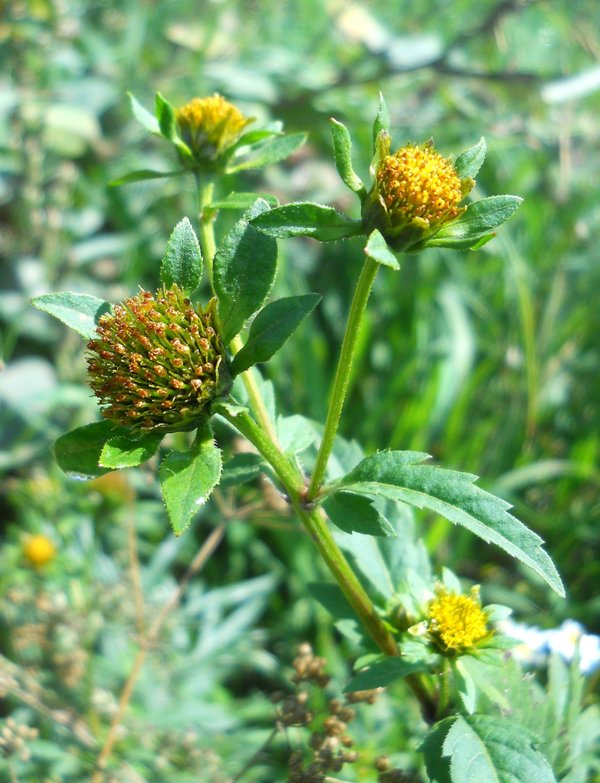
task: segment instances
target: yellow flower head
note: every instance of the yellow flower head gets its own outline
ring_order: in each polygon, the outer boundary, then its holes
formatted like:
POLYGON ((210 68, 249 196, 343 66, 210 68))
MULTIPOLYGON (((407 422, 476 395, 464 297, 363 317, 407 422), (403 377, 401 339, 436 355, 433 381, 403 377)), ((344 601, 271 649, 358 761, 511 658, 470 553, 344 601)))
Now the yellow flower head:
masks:
POLYGON ((375 178, 372 189, 365 203, 363 218, 369 229, 378 228, 391 246, 399 250, 405 250, 430 236, 443 225, 457 218, 466 208, 458 205, 475 184, 472 179, 459 177, 451 160, 440 155, 434 148, 431 141, 420 145, 406 145, 393 154, 386 154, 381 157, 375 171, 375 178))
POLYGON ((436 597, 428 603, 429 632, 443 650, 456 652, 468 650, 491 633, 487 626, 487 616, 480 603, 478 587, 472 588, 470 595, 459 595, 448 592, 445 587, 439 587, 436 591, 436 597))
POLYGON ((36 568, 41 568, 49 562, 53 560, 56 552, 56 548, 53 542, 47 536, 40 534, 26 537, 23 543, 23 553, 28 562, 36 568))
POLYGON ((229 391, 231 380, 224 346, 217 330, 216 300, 212 300, 205 310, 194 307, 177 285, 173 284, 170 289, 161 288, 154 295, 144 290, 116 306, 113 313, 100 316, 94 339, 88 342, 89 353, 88 366, 91 387, 103 406, 102 414, 117 423, 147 431, 156 428, 172 431, 192 429, 208 415, 213 400, 229 391))
POLYGON ((238 141, 244 129, 254 119, 245 117, 237 107, 230 103, 217 93, 211 97, 201 98, 195 98, 176 111, 176 120, 181 138, 188 145, 195 159, 202 162, 213 161, 220 156, 222 152, 226 150, 238 141))

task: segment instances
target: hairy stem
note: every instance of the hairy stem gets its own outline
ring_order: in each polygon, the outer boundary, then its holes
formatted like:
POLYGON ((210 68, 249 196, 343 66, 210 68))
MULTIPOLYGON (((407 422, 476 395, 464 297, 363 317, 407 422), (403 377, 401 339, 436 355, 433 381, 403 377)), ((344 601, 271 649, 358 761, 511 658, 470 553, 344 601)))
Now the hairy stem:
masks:
POLYGON ((329 407, 322 440, 306 497, 309 502, 317 497, 324 480, 328 461, 334 444, 344 403, 348 388, 354 356, 363 316, 379 265, 368 256, 362 269, 355 291, 351 306, 330 398, 329 407))
POLYGON ((398 650, 395 640, 385 626, 375 607, 331 534, 321 509, 308 507, 302 500, 304 485, 302 474, 287 458, 245 411, 240 412, 235 415, 231 414, 225 406, 220 406, 216 409, 242 434, 252 443, 270 464, 285 488, 289 501, 303 524, 308 531, 327 566, 365 628, 381 650, 389 655, 398 655, 398 650))

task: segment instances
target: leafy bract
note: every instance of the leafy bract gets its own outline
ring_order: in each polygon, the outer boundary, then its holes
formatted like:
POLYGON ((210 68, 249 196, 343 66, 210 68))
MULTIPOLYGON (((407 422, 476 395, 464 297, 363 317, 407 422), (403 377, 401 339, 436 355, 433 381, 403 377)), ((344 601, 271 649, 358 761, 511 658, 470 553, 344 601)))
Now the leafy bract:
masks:
POLYGON ((387 244, 382 234, 375 228, 370 235, 364 250, 365 254, 370 258, 379 264, 383 265, 395 270, 400 270, 400 265, 396 257, 387 244))
POLYGON ((128 436, 112 438, 105 443, 100 454, 99 463, 102 467, 117 469, 138 466, 152 457, 155 453, 165 432, 149 432, 135 440, 128 436))
POLYGON ((237 223, 222 243, 214 259, 213 274, 214 287, 219 299, 219 314, 222 324, 222 337, 229 342, 239 332, 247 318, 259 309, 268 295, 274 280, 277 263, 277 246, 274 240, 258 231, 250 222, 254 217, 269 211, 269 205, 263 200, 259 198, 237 223))
POLYGON ((523 726, 509 718, 477 714, 449 717, 434 726, 422 746, 428 774, 433 783, 464 783, 469 780, 481 783, 556 783, 555 777, 546 759, 536 748, 537 738, 523 726))
POLYGON ((509 513, 510 504, 473 484, 477 477, 473 475, 421 464, 429 456, 420 452, 382 451, 367 457, 345 476, 332 484, 327 491, 347 490, 381 496, 422 508, 427 508, 443 516, 452 522, 463 526, 487 542, 495 543, 508 553, 529 566, 559 594, 564 595, 562 583, 551 559, 541 547, 542 539, 509 513))
POLYGON ((211 492, 220 480, 222 463, 220 449, 215 445, 209 425, 198 431, 190 451, 172 451, 161 462, 159 476, 163 498, 174 533, 179 536, 188 526, 194 513, 206 502, 211 492))
POLYGON ((158 121, 154 115, 142 106, 131 92, 127 93, 133 113, 136 119, 150 132, 159 136, 161 132, 158 121))
POLYGON ((351 153, 351 140, 349 132, 345 125, 332 118, 330 121, 334 150, 335 163, 340 176, 349 189, 363 197, 367 194, 365 188, 360 178, 354 171, 352 164, 351 153))
POLYGON ((244 170, 259 168, 272 164, 285 159, 304 143, 306 139, 306 133, 296 133, 294 134, 273 136, 273 134, 269 134, 270 138, 261 144, 255 157, 253 157, 236 164, 232 162, 227 168, 227 173, 232 173, 244 170))
POLYGON ((58 292, 42 295, 32 299, 33 306, 53 316, 77 332, 85 338, 91 338, 95 333, 97 323, 103 314, 111 312, 112 308, 110 303, 90 295, 71 292, 58 292))
POLYGON ((390 119, 389 110, 385 101, 382 93, 379 94, 379 103, 378 112, 374 121, 372 134, 374 149, 378 137, 381 132, 389 133, 390 125, 390 119))
POLYGON ((77 428, 59 437, 52 445, 52 452, 60 468, 69 476, 80 479, 90 479, 103 475, 113 469, 111 466, 100 466, 101 455, 106 444, 112 439, 126 434, 127 430, 114 424, 106 419, 77 428))
POLYGON ((470 204, 464 213, 455 220, 442 227, 428 243, 428 245, 434 245, 441 244, 441 240, 448 239, 456 240, 473 239, 483 236, 503 223, 513 214, 522 202, 522 198, 512 195, 499 195, 485 198, 470 204))
POLYGON ((257 363, 266 361, 272 357, 299 325, 316 306, 321 298, 319 294, 307 294, 283 298, 270 303, 261 310, 252 323, 246 344, 233 359, 232 370, 236 375, 257 363))
POLYGON ((429 666, 425 660, 411 660, 400 657, 388 657, 373 663, 351 679, 344 689, 345 692, 350 692, 384 687, 397 680, 418 672, 428 672, 429 666))
POLYGON ((190 222, 186 216, 177 224, 171 235, 161 264, 160 273, 161 281, 165 287, 169 288, 175 283, 188 295, 198 287, 202 274, 202 256, 198 240, 190 222))
POLYGON ((459 177, 463 179, 468 177, 473 178, 476 176, 484 161, 486 153, 486 145, 485 140, 483 136, 477 144, 460 154, 456 159, 454 163, 454 167, 459 177))
POLYGON ((355 532, 375 536, 394 536, 395 532, 393 528, 383 515, 374 506, 372 500, 363 495, 359 495, 352 492, 339 492, 326 499, 323 506, 331 521, 340 529, 347 533, 355 532))
POLYGON ((286 238, 296 236, 308 236, 321 241, 331 241, 360 234, 364 231, 361 221, 354 220, 339 213, 331 207, 309 202, 297 202, 280 206, 261 214, 252 220, 252 224, 261 231, 270 236, 278 238, 286 238))

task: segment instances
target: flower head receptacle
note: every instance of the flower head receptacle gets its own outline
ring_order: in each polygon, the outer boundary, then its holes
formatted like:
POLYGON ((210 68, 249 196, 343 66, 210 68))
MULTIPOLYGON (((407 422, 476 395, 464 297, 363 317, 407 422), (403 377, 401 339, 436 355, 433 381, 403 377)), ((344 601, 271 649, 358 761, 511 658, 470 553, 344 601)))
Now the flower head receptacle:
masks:
POLYGON ((427 611, 428 617, 428 629, 430 637, 443 652, 454 654, 465 652, 473 649, 480 642, 491 635, 491 631, 488 627, 488 616, 482 607, 479 598, 479 587, 473 587, 469 595, 461 595, 450 592, 444 587, 439 586, 436 590, 436 596, 429 602, 427 611))
POLYGON ((211 403, 228 392, 232 384, 225 348, 217 330, 216 303, 213 299, 206 309, 195 309, 178 286, 174 283, 170 289, 161 288, 155 295, 144 290, 114 308, 114 313, 102 315, 96 330, 98 336, 88 343, 90 354, 88 361, 90 384, 102 407, 103 416, 120 424, 144 431, 160 428, 166 431, 192 430, 209 416, 211 403))
POLYGON ((362 213, 363 222, 368 232, 378 229, 392 248, 397 252, 416 250, 442 226, 454 220, 467 208, 459 205, 475 184, 471 177, 460 178, 451 160, 442 156, 435 150, 431 141, 420 145, 409 144, 390 155, 390 137, 383 133, 377 143, 378 153, 372 188, 364 202, 362 213))
POLYGON ((211 170, 218 169, 219 161, 223 154, 237 142, 246 126, 253 122, 253 118, 245 117, 239 109, 217 93, 210 97, 195 98, 177 110, 175 116, 179 134, 192 153, 195 166, 211 170))

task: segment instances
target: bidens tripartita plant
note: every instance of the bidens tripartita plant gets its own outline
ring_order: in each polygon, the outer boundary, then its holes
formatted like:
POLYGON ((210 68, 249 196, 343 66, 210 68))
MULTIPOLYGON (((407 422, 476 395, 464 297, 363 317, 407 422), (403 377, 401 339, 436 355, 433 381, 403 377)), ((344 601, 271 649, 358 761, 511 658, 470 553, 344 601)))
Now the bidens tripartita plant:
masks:
MULTIPOLYGON (((195 98, 177 111, 159 94, 153 115, 131 97, 134 113, 147 129, 172 145, 180 168, 170 172, 139 171, 124 175, 117 184, 158 177, 192 175, 197 187, 199 240, 187 217, 176 226, 166 248, 156 292, 138 291, 116 306, 82 293, 53 293, 36 298, 34 304, 78 331, 86 341, 90 385, 100 404, 101 420, 65 434, 54 443, 54 455, 65 472, 91 478, 111 470, 137 466, 159 453, 159 481, 173 532, 181 535, 222 479, 246 481, 249 473, 236 474, 214 438, 212 426, 216 416, 253 445, 255 473, 261 471, 278 487, 315 545, 331 575, 331 584, 311 586, 311 593, 339 620, 353 619, 351 637, 356 649, 355 672, 347 692, 378 688, 403 679, 430 727, 421 747, 429 777, 441 783, 475 780, 467 765, 479 757, 477 780, 551 781, 555 778, 537 738, 498 707, 487 685, 511 643, 495 626, 508 612, 500 606, 482 606, 477 587, 466 593, 449 567, 434 579, 425 549, 397 535, 407 508, 426 509, 460 525, 525 564, 561 596, 562 583, 538 536, 509 513, 509 504, 478 487, 475 476, 432 465, 424 453, 382 449, 367 456, 337 435, 361 324, 376 274, 402 274, 401 264, 417 263, 410 255, 431 247, 477 250, 518 207, 521 199, 507 194, 468 201, 486 151, 483 139, 455 158, 444 157, 430 141, 393 147, 387 107, 382 97, 373 128, 372 180, 365 184, 353 169, 349 129, 333 119, 331 125, 336 166, 341 177, 359 201, 360 218, 344 215, 329 206, 307 202, 278 205, 272 197, 225 191, 230 174, 284 159, 304 141, 303 134, 284 135, 279 126, 248 131, 251 120, 221 96, 195 98), (272 389, 255 368, 278 352, 319 303, 316 293, 269 300, 277 269, 277 240, 302 235, 324 242, 362 236, 364 260, 350 309, 323 430, 301 417, 273 416, 272 389), (217 247, 214 222, 224 209, 244 212, 217 247), (162 453, 164 437, 190 432, 162 453), (394 574, 393 562, 412 560, 414 565, 394 574), (210 298, 197 297, 204 277, 210 298), (368 565, 377 552, 379 568, 368 565)), ((295 756, 294 780, 308 780, 309 769, 295 756)))

